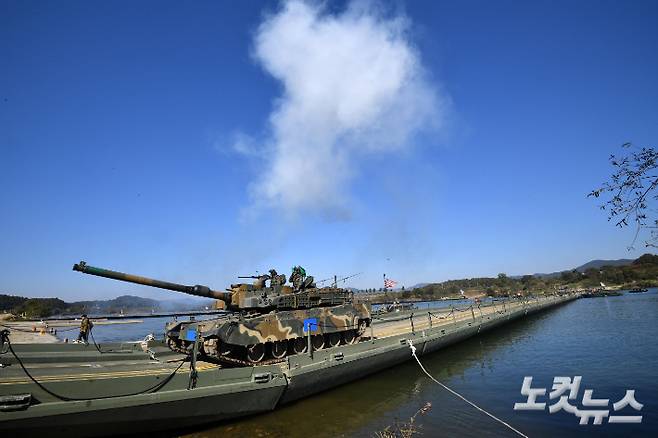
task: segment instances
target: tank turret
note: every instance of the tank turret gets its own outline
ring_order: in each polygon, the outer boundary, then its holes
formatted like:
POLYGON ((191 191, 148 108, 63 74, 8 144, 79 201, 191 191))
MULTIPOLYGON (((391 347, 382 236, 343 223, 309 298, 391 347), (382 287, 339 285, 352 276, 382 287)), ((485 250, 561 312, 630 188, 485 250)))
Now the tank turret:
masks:
POLYGON ((316 288, 313 282, 313 277, 309 276, 299 281, 295 278, 295 287, 285 286, 285 275, 279 275, 273 270, 273 275, 243 276, 237 278, 254 278, 253 284, 236 283, 232 285, 226 292, 213 290, 206 286, 200 285, 191 286, 168 282, 91 266, 82 261, 73 266, 73 270, 92 275, 169 290, 176 291, 192 295, 217 299, 224 302, 228 310, 240 310, 265 313, 275 309, 283 310, 330 306, 351 302, 353 294, 348 290, 337 288, 316 288), (270 287, 265 286, 270 279, 270 287))

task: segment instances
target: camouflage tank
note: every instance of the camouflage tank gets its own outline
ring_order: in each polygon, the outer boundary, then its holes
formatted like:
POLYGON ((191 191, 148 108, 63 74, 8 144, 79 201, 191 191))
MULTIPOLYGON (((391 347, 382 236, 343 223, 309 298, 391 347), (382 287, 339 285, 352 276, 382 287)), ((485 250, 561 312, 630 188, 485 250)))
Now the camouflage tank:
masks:
POLYGON ((312 276, 306 276, 304 269, 296 265, 290 278, 291 286, 286 285, 286 276, 277 274, 274 269, 267 275, 240 277, 253 279, 253 284, 237 283, 225 291, 216 291, 201 285, 189 286, 157 280, 89 266, 84 262, 73 265, 73 270, 88 274, 216 299, 217 307, 229 310, 225 315, 202 321, 169 322, 166 326, 166 336, 169 347, 176 351, 189 352, 196 346, 202 356, 233 364, 249 365, 282 361, 287 355, 307 352, 309 337, 314 350, 357 342, 371 322, 370 304, 357 302, 352 291, 336 287, 317 287, 312 276))

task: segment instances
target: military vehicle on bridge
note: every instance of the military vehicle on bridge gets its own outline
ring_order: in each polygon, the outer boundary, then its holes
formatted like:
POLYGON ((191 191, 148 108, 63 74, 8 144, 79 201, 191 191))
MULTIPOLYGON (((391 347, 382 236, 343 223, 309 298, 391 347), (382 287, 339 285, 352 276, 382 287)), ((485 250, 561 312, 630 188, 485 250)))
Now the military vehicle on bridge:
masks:
POLYGON ((352 291, 335 286, 318 288, 312 276, 306 276, 304 269, 299 266, 294 267, 290 280, 292 286, 287 285, 286 276, 277 274, 274 269, 268 274, 238 278, 253 278, 253 284, 239 283, 233 285, 225 291, 217 291, 201 285, 192 286, 177 284, 90 266, 83 262, 73 265, 73 270, 92 275, 155 287, 218 300, 217 307, 227 309, 225 314, 205 320, 180 322, 174 321, 167 324, 165 335, 169 347, 177 351, 188 353, 196 350, 203 357, 234 365, 250 365, 283 361, 287 355, 307 352, 309 341, 314 350, 357 342, 371 323, 371 312, 370 303, 357 302, 352 291))

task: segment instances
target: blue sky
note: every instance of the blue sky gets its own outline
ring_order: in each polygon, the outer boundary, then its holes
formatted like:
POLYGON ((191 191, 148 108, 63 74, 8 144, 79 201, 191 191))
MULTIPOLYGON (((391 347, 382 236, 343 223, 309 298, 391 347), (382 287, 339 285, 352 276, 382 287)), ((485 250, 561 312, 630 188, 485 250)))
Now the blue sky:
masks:
MULTIPOLYGON (((94 265, 187 283, 202 283, 221 289, 239 276, 276 267, 281 273, 300 263, 318 278, 364 272, 349 285, 379 288, 383 271, 404 285, 464 277, 553 271, 573 267, 594 258, 637 257, 644 249, 627 252, 633 231, 617 231, 586 194, 611 174, 607 159, 624 141, 656 146, 658 131, 658 5, 654 1, 450 2, 424 1, 364 4, 301 5, 314 21, 297 41, 291 4, 247 2, 139 2, 135 3, 2 1, 0 15, 0 293, 78 299, 133 294, 171 299, 175 295, 74 273, 70 265, 82 259, 94 265), (325 115, 347 108, 347 124, 373 108, 354 97, 370 86, 381 87, 379 79, 360 86, 358 74, 332 75, 346 65, 329 56, 338 40, 364 29, 411 61, 397 65, 397 56, 384 57, 383 71, 408 68, 398 94, 384 95, 379 113, 352 129, 339 125, 327 135, 325 115), (288 181, 290 156, 322 160, 288 181), (305 107, 307 91, 322 96, 305 107), (296 114, 282 125, 282 114, 296 114)), ((361 49, 350 62, 378 52, 361 49)))

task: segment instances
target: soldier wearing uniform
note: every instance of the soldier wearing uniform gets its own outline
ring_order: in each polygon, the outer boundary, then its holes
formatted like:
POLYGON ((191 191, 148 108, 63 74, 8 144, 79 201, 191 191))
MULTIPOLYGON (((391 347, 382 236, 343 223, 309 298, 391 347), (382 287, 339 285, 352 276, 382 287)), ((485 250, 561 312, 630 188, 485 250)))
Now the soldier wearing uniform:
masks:
POLYGON ((270 285, 271 287, 282 286, 286 284, 287 280, 286 275, 282 274, 278 274, 276 270, 274 269, 269 270, 270 276, 270 281, 271 279, 270 285))
POLYGON ((82 316, 80 328, 80 332, 77 340, 86 343, 84 344, 88 344, 88 336, 90 331, 93 326, 93 324, 89 319, 86 314, 83 314, 82 316))
POLYGON ((290 281, 293 285, 296 290, 299 290, 302 286, 306 277, 306 272, 303 267, 299 266, 292 267, 292 272, 290 276, 290 281))

